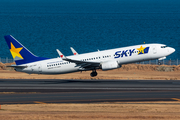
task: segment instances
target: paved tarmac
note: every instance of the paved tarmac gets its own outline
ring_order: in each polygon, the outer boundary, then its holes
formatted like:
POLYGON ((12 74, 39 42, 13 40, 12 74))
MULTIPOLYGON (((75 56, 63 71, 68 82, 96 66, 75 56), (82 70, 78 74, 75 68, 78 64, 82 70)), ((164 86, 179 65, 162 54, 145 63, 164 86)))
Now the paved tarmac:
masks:
POLYGON ((0 80, 0 104, 12 104, 16 103, 20 104, 27 103, 79 103, 102 102, 112 102, 125 101, 123 102, 130 101, 169 101, 180 100, 180 80, 58 80, 54 79, 50 80, 49 79, 45 80, 41 80, 31 79, 27 80, 19 79, 15 80, 6 79, 4 80, 0 80))

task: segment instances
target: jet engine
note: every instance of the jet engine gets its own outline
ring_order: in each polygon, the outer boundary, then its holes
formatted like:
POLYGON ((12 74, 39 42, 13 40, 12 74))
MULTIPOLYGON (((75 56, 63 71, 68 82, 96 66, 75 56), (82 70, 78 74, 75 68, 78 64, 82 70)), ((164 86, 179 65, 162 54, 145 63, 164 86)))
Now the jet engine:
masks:
POLYGON ((121 67, 117 62, 118 61, 107 61, 109 62, 105 62, 101 64, 102 70, 108 70, 115 69, 121 67))

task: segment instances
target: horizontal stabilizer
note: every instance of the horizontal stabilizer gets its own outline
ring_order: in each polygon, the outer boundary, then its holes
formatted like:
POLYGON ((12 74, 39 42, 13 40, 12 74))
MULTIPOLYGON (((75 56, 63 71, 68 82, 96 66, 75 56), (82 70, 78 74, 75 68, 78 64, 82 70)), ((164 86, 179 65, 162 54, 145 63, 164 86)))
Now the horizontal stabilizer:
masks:
POLYGON ((27 68, 27 66, 20 66, 16 65, 13 65, 9 66, 5 66, 7 67, 20 68, 27 68))

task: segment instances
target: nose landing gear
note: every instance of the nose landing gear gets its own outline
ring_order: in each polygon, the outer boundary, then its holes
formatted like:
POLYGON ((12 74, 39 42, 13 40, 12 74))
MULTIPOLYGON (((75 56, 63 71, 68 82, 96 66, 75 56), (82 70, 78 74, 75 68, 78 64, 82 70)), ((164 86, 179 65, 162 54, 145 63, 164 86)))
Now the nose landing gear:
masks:
POLYGON ((93 77, 97 76, 98 72, 97 74, 96 70, 93 70, 90 75, 92 77, 93 77))

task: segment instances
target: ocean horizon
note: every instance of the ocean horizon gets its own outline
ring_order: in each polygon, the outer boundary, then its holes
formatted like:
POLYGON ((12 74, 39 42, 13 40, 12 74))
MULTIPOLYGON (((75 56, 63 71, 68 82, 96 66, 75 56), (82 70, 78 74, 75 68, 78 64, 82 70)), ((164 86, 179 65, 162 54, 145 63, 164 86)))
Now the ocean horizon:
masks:
POLYGON ((160 43, 175 48, 176 50, 173 54, 167 57, 167 59, 175 60, 180 58, 180 1, 176 0, 104 0, 34 0, 0 0, 0 41, 1 39, 0 45, 1 49, 0 53, 0 57, 4 57, 12 58, 7 45, 4 39, 4 35, 12 35, 34 54, 38 56, 52 58, 59 57, 55 49, 59 49, 65 56, 72 55, 70 48, 71 46, 80 54, 99 50, 103 50, 122 47, 147 43, 160 43))

